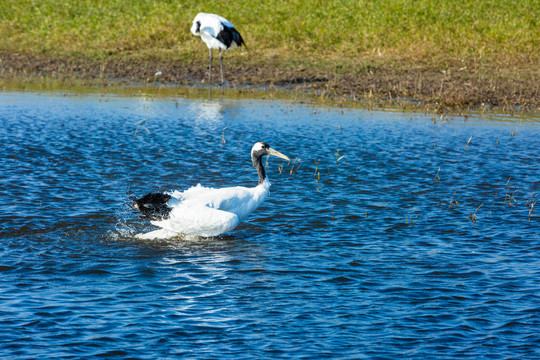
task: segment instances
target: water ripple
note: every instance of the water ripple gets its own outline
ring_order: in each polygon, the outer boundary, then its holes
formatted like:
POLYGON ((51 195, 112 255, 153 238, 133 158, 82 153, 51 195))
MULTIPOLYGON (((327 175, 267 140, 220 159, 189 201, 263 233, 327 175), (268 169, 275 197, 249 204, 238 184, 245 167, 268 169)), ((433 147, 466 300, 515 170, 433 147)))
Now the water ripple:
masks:
POLYGON ((483 115, 434 124, 429 116, 378 111, 313 109, 310 105, 268 101, 196 100, 103 96, 60 96, 56 94, 4 93, 0 95, 0 196, 0 275, 0 357, 5 358, 220 358, 478 358, 539 358, 539 311, 538 215, 530 206, 538 197, 538 155, 540 128, 537 119, 483 115), (143 223, 126 207, 130 195, 153 190, 185 189, 198 183, 211 186, 252 185, 257 177, 250 165, 249 148, 260 139, 300 162, 290 165, 270 160, 267 171, 273 185, 271 196, 252 217, 230 234, 210 239, 199 238, 152 241, 135 240, 133 235, 151 226, 143 223), (148 131, 134 131, 142 118, 148 131))

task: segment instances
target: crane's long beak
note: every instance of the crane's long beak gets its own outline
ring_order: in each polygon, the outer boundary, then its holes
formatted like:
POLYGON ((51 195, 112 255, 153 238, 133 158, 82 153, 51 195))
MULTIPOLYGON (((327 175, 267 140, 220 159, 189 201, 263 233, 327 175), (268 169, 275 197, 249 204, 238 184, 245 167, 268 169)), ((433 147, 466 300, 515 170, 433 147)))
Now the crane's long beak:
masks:
POLYGON ((268 148, 267 150, 269 154, 269 155, 273 155, 279 157, 288 161, 290 161, 289 157, 271 148, 268 148))

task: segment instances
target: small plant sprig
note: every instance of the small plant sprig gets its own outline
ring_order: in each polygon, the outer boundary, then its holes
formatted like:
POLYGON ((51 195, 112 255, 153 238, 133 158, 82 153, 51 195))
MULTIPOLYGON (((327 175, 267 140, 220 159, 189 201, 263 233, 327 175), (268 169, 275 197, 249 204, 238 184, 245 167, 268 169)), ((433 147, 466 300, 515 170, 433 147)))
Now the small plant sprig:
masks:
POLYGON ((229 127, 225 127, 224 129, 223 127, 222 134, 222 144, 225 145, 226 143, 226 142, 224 134, 225 136, 225 130, 229 127))
POLYGON ((468 219, 474 224, 475 224, 477 220, 477 215, 476 217, 477 211, 484 205, 483 203, 475 209, 474 213, 469 214, 468 219))
POLYGON ((345 157, 345 155, 339 156, 339 150, 335 150, 337 151, 334 153, 336 157, 336 164, 345 157))
POLYGON ((458 204, 460 204, 460 202, 454 199, 456 194, 457 190, 455 190, 451 200, 449 204, 450 204, 450 208, 457 207, 458 204))
POLYGON ((515 195, 517 191, 515 184, 514 187, 513 191, 511 191, 512 187, 511 183, 510 185, 511 178, 509 178, 506 185, 506 192, 504 202, 504 204, 508 206, 512 206, 512 203, 514 203, 514 205, 517 205, 517 201, 515 199, 515 195))
POLYGON ((295 168, 294 164, 291 164, 290 173, 290 175, 297 174, 298 169, 300 168, 302 164, 299 164, 297 168, 295 170, 295 168))
POLYGON ((141 127, 146 130, 147 133, 150 134, 150 132, 147 127, 140 125, 144 122, 148 120, 148 118, 147 118, 140 120, 138 123, 135 131, 133 136, 134 140, 138 131, 139 127, 141 127))
MULTIPOLYGON (((406 224, 410 224, 411 226, 415 226, 415 223, 411 214, 409 217, 406 215, 405 214, 406 224)), ((417 215, 413 218, 415 219, 419 216, 417 215)))
POLYGON ((435 182, 440 182, 441 180, 439 176, 440 168, 441 167, 439 167, 437 172, 433 180, 435 182))
POLYGON ((529 222, 530 222, 532 215, 535 209, 535 205, 537 201, 536 199, 536 195, 535 193, 531 193, 531 194, 527 200, 526 205, 528 208, 529 219, 528 217, 529 222))
POLYGON ((468 147, 472 139, 472 136, 469 137, 471 138, 469 138, 465 147, 465 151, 469 150, 468 149, 468 147))

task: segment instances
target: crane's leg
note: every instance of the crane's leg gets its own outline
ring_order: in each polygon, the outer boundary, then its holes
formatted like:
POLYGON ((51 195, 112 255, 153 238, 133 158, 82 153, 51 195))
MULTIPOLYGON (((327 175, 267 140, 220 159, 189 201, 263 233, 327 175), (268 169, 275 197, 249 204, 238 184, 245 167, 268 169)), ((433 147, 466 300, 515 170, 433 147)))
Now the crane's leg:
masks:
POLYGON ((220 47, 220 64, 221 80, 221 84, 225 83, 224 82, 223 74, 222 61, 222 51, 220 47))
POLYGON ((209 84, 213 83, 212 82, 212 73, 211 75, 212 69, 212 50, 213 49, 209 48, 209 84))

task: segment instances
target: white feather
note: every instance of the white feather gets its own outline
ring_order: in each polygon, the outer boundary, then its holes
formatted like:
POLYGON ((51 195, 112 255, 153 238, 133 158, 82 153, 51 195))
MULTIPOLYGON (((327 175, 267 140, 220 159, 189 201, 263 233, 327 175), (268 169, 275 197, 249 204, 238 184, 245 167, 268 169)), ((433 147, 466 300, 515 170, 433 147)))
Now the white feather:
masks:
POLYGON ((238 186, 218 189, 205 187, 198 185, 182 192, 176 191, 169 193, 172 197, 168 204, 172 209, 168 219, 150 222, 154 225, 160 227, 162 231, 154 231, 147 234, 137 234, 138 238, 146 239, 153 238, 168 238, 181 235, 217 236, 231 231, 263 202, 269 194, 270 183, 266 180, 256 187, 250 188, 238 186))
MULTIPOLYGON (((191 235, 208 237, 220 235, 234 230, 238 224, 250 215, 268 196, 271 184, 266 177, 261 158, 266 155, 273 155, 289 161, 288 157, 271 148, 266 143, 258 142, 252 147, 251 154, 252 161, 259 175, 259 182, 257 186, 251 188, 239 186, 215 189, 198 185, 182 192, 176 191, 169 193, 170 199, 165 196, 167 203, 165 209, 170 209, 165 219, 150 222, 161 229, 144 234, 139 234, 135 236, 142 239, 165 238, 175 237, 181 235, 191 235)), ((143 213, 152 207, 148 207, 143 201, 150 195, 152 200, 157 195, 158 200, 163 198, 163 194, 149 194, 136 201, 137 209, 143 213)))
MULTIPOLYGON (((209 49, 219 49, 226 50, 227 46, 217 39, 218 34, 223 30, 225 26, 234 30, 233 24, 226 19, 216 14, 198 13, 193 22, 191 29, 191 33, 196 36, 200 36, 209 49), (197 22, 200 23, 199 33, 197 33, 197 22)), ((233 40, 232 46, 237 48, 237 45, 233 40)))

